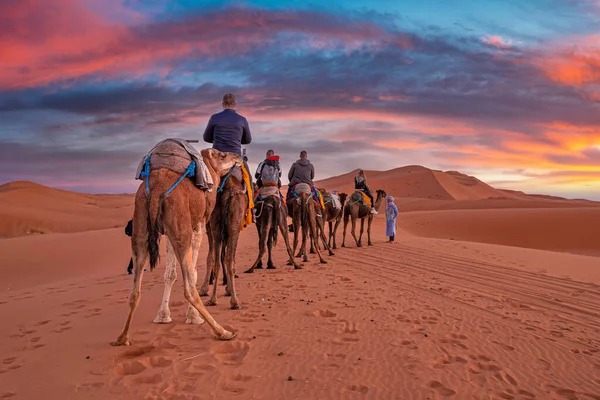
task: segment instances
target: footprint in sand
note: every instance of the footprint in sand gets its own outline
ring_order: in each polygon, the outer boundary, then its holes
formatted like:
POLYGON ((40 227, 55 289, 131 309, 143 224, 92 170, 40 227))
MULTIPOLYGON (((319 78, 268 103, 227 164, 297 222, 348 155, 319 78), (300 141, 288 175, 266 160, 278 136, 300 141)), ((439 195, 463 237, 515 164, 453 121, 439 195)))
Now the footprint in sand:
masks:
POLYGON ((1 395, 0 394, 0 399, 8 399, 13 397, 16 396, 16 393, 12 392, 6 392, 1 395))
POLYGON ((212 347, 210 351, 214 358, 226 365, 233 365, 241 363, 246 356, 250 349, 250 345, 246 342, 240 341, 236 341, 232 342, 225 342, 217 344, 212 347))
POLYGON ((69 326, 65 326, 54 330, 53 332, 58 333, 62 333, 69 330, 73 329, 73 328, 69 326))
POLYGON ((428 385, 428 386, 439 394, 446 397, 447 396, 452 396, 456 394, 457 393, 453 390, 447 387, 441 383, 437 381, 430 381, 428 385))
POLYGON ((44 320, 46 321, 41 321, 36 323, 35 326, 42 326, 47 324, 51 322, 51 320, 44 320))
POLYGON ((141 373, 145 371, 147 367, 137 360, 134 361, 122 362, 115 367, 113 371, 116 375, 121 376, 125 376, 136 375, 141 373))
POLYGON ((9 365, 14 363, 17 359, 16 357, 10 357, 5 359, 1 362, 5 365, 9 365))
POLYGON ((329 310, 318 310, 314 312, 313 311, 313 315, 320 317, 335 317, 337 314, 329 310))
POLYGON ((506 344, 501 343, 496 341, 492 341, 492 343, 499 345, 502 349, 509 351, 514 351, 515 349, 514 347, 506 344))
POLYGON ((500 371, 500 372, 494 375, 494 376, 498 381, 508 383, 513 386, 518 386, 518 383, 515 378, 511 376, 508 372, 504 371, 500 371))
POLYGON ((356 328, 356 323, 348 321, 341 321, 344 322, 344 327, 342 331, 344 333, 350 334, 354 334, 358 333, 358 330, 356 328))
POLYGON ((467 360, 459 356, 449 355, 451 354, 446 354, 435 359, 434 362, 434 368, 443 368, 447 365, 456 364, 467 364, 467 360))
POLYGON ((355 392, 358 392, 363 394, 367 394, 369 390, 369 387, 364 385, 360 385, 352 385, 347 388, 347 390, 355 392))

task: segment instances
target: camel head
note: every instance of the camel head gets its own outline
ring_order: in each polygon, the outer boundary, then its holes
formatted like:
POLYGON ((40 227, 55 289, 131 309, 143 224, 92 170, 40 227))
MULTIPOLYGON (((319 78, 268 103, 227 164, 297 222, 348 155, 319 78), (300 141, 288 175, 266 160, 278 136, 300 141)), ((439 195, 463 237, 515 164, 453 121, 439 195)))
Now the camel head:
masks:
POLYGON ((341 203, 344 204, 346 202, 348 195, 345 193, 339 193, 338 196, 339 198, 341 203))
POLYGON ((378 199, 380 198, 384 198, 388 195, 387 194, 384 190, 377 190, 376 193, 377 193, 377 197, 378 199))
POLYGON ((212 148, 208 149, 203 149, 201 152, 204 162, 210 165, 215 172, 221 177, 225 175, 235 166, 240 166, 243 161, 241 156, 231 153, 225 153, 212 148))

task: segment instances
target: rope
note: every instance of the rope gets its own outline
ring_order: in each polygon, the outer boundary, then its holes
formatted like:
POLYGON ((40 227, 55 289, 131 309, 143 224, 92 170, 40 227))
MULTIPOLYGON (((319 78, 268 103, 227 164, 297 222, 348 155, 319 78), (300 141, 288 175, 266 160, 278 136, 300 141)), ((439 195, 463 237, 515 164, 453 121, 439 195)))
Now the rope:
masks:
POLYGON ((223 190, 224 186, 226 182, 233 173, 234 171, 235 166, 233 167, 232 167, 228 173, 222 181, 221 184, 218 189, 217 193, 221 193, 223 190))
POLYGON ((169 195, 171 191, 181 183, 185 177, 189 176, 193 176, 195 172, 196 164, 194 161, 192 161, 185 172, 179 179, 164 195, 165 197, 169 195))
POLYGON ((145 179, 145 186, 146 192, 148 195, 149 191, 149 186, 150 166, 150 155, 148 155, 145 160, 144 168, 140 175, 141 175, 141 177, 145 179))

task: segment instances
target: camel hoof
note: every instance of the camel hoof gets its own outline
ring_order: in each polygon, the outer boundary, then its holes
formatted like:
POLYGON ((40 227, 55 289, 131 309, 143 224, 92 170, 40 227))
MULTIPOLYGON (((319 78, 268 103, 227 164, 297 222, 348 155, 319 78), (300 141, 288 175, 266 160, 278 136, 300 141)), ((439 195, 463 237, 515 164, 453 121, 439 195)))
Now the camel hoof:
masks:
POLYGON ((209 300, 205 302, 205 306, 216 306, 217 304, 217 302, 212 300, 209 300))
POLYGON ((303 269, 303 267, 299 265, 295 265, 294 268, 296 270, 303 269))
POLYGON ((311 254, 315 254, 317 253, 313 250, 312 250, 308 253, 311 254))
POLYGON ((344 248, 346 247, 345 244, 342 244, 341 247, 344 248))
POLYGON ((252 273, 255 271, 253 270, 255 269, 251 268, 243 272, 248 274, 250 273, 252 273))
POLYGON ((225 331, 225 333, 224 334, 217 337, 218 340, 226 341, 234 339, 237 335, 237 333, 233 332, 225 331))
POLYGON ((231 305, 230 309, 233 310, 240 310, 244 308, 240 305, 242 304, 234 304, 236 305, 231 305))
POLYGON ((198 318, 187 318, 185 323, 187 324, 200 325, 205 323, 205 320, 200 317, 196 317, 198 318))
POLYGON ((368 243, 368 246, 373 246, 373 243, 368 243))
POLYGON ((333 246, 332 249, 336 250, 337 248, 337 246, 333 246))
POLYGON ((256 269, 263 269, 262 265, 259 265, 254 268, 256 269))
POLYGON ((266 268, 269 269, 275 269, 277 268, 273 265, 270 265, 266 268))
POLYGON ((231 297, 231 293, 225 292, 224 296, 227 297, 231 297))
POLYGON ((331 250, 329 253, 330 256, 335 256, 335 252, 334 254, 331 250))
POLYGON ((295 265, 292 261, 288 261, 287 264, 289 266, 295 265))
POLYGON ((327 264, 327 261, 322 259, 321 261, 320 259, 320 263, 323 264, 327 264))
POLYGON ((234 278, 237 278, 235 279, 239 278, 239 276, 235 274, 234 273, 234 278))
POLYGON ((112 342, 111 343, 112 346, 130 346, 130 343, 128 339, 124 338, 118 338, 116 341, 112 342))
POLYGON ((303 259, 303 262, 308 262, 309 260, 307 259, 309 258, 305 256, 303 259))
POLYGON ((157 324, 167 324, 172 322, 172 318, 171 317, 167 315, 161 316, 162 315, 157 315, 153 322, 157 324))
POLYGON ((205 297, 209 295, 208 292, 208 290, 202 290, 199 292, 199 296, 201 297, 205 297))
POLYGON ((357 247, 359 247, 359 248, 363 246, 359 243, 358 245, 357 243, 357 247))

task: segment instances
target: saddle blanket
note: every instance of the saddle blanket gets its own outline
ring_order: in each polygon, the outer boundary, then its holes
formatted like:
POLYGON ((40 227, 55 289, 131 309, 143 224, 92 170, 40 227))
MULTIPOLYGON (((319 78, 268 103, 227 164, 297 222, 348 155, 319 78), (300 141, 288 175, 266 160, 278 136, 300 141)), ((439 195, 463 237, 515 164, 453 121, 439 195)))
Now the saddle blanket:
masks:
POLYGON ((278 196, 280 195, 279 188, 275 186, 264 186, 257 191, 257 195, 264 199, 265 198, 271 196, 278 196))
POLYGON ((214 184, 211 176, 205 164, 201 155, 190 143, 183 139, 175 138, 169 138, 160 142, 151 149, 141 160, 136 171, 135 179, 142 180, 141 174, 147 158, 150 157, 150 170, 165 168, 180 174, 184 174, 192 161, 196 163, 195 177, 193 179, 195 183, 200 189, 212 191, 214 184))
POLYGON ((314 198, 314 199, 317 203, 321 205, 322 209, 326 208, 325 207, 324 203, 323 198, 320 194, 316 189, 317 188, 312 187, 308 184, 304 183, 298 183, 300 184, 296 184, 293 188, 293 191, 298 194, 313 194, 314 198))
POLYGON ((342 208, 341 202, 339 198, 338 194, 332 194, 329 196, 331 196, 334 207, 335 208, 339 210, 342 208))
POLYGON ((356 190, 353 196, 357 201, 360 201, 362 198, 362 203, 367 206, 372 207, 372 204, 370 199, 363 190, 356 190))

